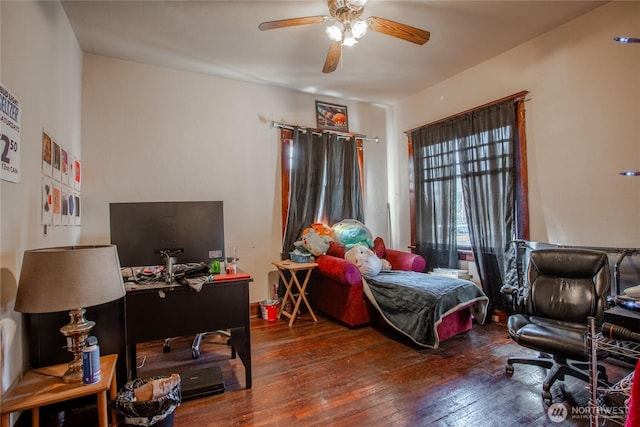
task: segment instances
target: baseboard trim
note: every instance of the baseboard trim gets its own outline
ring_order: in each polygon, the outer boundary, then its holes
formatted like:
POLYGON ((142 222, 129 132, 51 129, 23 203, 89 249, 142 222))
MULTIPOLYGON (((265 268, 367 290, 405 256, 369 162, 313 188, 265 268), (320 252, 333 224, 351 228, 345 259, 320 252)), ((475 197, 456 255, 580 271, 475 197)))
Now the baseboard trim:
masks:
POLYGON ((260 306, 259 302, 254 302, 250 303, 250 318, 261 318, 260 306))
POLYGON ((494 323, 505 325, 507 324, 507 321, 508 315, 504 312, 498 309, 494 309, 491 315, 491 321, 494 323))

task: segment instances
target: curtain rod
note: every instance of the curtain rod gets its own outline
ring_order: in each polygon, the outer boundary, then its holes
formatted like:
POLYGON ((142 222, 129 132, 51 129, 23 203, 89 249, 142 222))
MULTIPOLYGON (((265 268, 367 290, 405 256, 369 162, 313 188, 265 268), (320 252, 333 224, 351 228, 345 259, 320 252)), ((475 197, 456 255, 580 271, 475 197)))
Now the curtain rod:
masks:
POLYGON ((482 109, 495 105, 502 103, 511 99, 516 100, 520 100, 524 99, 529 92, 527 91, 522 91, 509 96, 507 96, 502 98, 479 106, 435 121, 430 123, 419 126, 410 130, 404 131, 404 134, 408 136, 413 132, 422 128, 454 119, 461 117, 465 115, 476 111, 482 109))
MULTIPOLYGON (((379 143, 379 137, 367 137, 366 135, 330 130, 317 129, 313 129, 313 134, 320 135, 324 133, 328 133, 335 134, 343 138, 348 139, 352 137, 358 139, 362 139, 363 141, 379 143)), ((280 128, 292 130, 297 127, 304 133, 306 133, 306 128, 300 126, 280 123, 273 121, 269 124, 271 128, 280 128)))

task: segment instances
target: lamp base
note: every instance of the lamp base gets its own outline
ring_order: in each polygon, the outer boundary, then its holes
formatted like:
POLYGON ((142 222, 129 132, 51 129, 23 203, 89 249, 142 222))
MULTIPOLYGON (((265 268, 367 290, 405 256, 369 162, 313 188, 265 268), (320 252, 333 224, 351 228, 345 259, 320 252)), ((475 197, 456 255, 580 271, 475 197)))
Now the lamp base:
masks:
POLYGON ((68 368, 62 378, 63 382, 68 383, 72 383, 81 382, 83 373, 82 366, 82 351, 90 331, 96 323, 92 321, 87 321, 84 317, 86 310, 82 308, 74 309, 69 311, 70 323, 62 327, 59 331, 67 338, 67 348, 74 355, 74 359, 69 363, 68 368))
MULTIPOLYGON (((82 365, 78 368, 69 366, 69 367, 62 377, 62 381, 69 384, 72 383, 77 383, 82 381, 83 374, 82 365)), ((71 365, 72 361, 68 364, 71 365)))

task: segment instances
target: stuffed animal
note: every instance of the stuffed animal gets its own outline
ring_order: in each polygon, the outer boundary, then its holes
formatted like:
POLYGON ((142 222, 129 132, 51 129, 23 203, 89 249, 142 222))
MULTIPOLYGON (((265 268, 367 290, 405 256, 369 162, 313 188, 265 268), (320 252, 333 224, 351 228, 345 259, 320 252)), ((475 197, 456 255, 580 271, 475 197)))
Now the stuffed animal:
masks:
POLYGON ((353 219, 345 219, 333 225, 334 239, 344 245, 348 249, 349 249, 357 245, 363 245, 369 248, 373 248, 373 242, 372 235, 368 228, 364 224, 357 220, 353 219))
POLYGON ((372 250, 362 245, 356 245, 345 253, 344 259, 356 265, 360 271, 362 275, 369 276, 374 276, 378 274, 383 270, 391 270, 391 265, 387 260, 378 258, 372 250))
POLYGON ((297 248, 303 248, 315 256, 318 256, 326 253, 329 247, 329 242, 333 240, 332 237, 326 234, 322 235, 318 232, 316 228, 310 227, 303 230, 299 241, 294 242, 294 246, 297 248))
MULTIPOLYGON (((322 223, 315 223, 311 225, 310 229, 316 230, 314 231, 321 236, 329 236, 332 241, 334 238, 334 232, 332 228, 322 223)), ((303 236, 305 232, 305 231, 309 230, 309 228, 303 231, 303 236)))

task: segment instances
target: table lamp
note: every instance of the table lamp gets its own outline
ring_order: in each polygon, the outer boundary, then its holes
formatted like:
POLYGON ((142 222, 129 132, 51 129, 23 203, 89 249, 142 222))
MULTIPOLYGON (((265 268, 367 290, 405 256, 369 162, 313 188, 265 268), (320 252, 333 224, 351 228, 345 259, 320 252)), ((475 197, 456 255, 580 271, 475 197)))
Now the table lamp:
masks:
POLYGON ((66 337, 68 350, 73 353, 74 357, 62 379, 66 383, 80 382, 82 378, 82 351, 86 339, 96 322, 85 320, 85 308, 113 301, 123 297, 125 293, 116 245, 103 245, 101 246, 78 246, 56 247, 24 251, 24 255, 15 304, 15 310, 24 313, 48 313, 69 310, 70 322, 59 330, 66 337))

